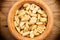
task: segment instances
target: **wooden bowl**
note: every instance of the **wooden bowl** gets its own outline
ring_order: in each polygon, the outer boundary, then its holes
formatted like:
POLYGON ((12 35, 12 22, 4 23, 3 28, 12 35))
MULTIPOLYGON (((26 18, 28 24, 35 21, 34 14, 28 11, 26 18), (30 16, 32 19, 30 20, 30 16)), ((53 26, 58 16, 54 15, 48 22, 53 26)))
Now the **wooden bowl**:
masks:
POLYGON ((50 32, 53 26, 53 15, 51 14, 53 14, 47 5, 43 2, 41 1, 43 0, 22 0, 17 2, 16 2, 12 7, 9 12, 8 17, 8 25, 9 29, 12 34, 13 36, 14 34, 14 38, 15 37, 19 40, 41 40, 48 36, 48 35, 50 32), (14 25, 13 21, 14 15, 16 11, 17 10, 25 3, 33 3, 40 6, 42 9, 43 7, 43 10, 47 13, 48 19, 47 27, 44 32, 40 35, 36 37, 32 38, 24 37, 17 32, 14 25))

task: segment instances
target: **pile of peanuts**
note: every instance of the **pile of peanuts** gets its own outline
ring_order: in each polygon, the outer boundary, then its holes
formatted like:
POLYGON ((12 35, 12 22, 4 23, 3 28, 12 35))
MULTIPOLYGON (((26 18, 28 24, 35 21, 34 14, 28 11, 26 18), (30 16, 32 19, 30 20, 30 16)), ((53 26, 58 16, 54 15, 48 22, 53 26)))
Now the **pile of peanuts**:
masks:
POLYGON ((46 28, 47 24, 47 15, 45 11, 35 4, 33 4, 25 3, 21 8, 17 10, 14 16, 14 20, 12 21, 14 21, 14 25, 18 33, 19 33, 23 36, 26 37, 33 38, 42 34, 46 28))

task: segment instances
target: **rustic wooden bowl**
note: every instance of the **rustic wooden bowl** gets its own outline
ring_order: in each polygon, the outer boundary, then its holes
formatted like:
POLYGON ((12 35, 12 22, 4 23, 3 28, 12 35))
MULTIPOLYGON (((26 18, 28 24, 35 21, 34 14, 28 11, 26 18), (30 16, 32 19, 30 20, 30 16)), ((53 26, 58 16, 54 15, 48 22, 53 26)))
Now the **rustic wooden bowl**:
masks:
POLYGON ((40 0, 23 0, 16 2, 10 10, 8 16, 8 26, 10 31, 14 36, 15 37, 19 40, 41 40, 47 37, 51 30, 53 26, 53 16, 51 11, 47 5, 45 3, 40 0), (45 10, 48 16, 48 20, 47 27, 44 32, 40 35, 36 37, 32 38, 29 38, 21 36, 16 30, 13 22, 14 15, 16 11, 17 10, 25 3, 33 3, 40 6, 43 10, 45 10))

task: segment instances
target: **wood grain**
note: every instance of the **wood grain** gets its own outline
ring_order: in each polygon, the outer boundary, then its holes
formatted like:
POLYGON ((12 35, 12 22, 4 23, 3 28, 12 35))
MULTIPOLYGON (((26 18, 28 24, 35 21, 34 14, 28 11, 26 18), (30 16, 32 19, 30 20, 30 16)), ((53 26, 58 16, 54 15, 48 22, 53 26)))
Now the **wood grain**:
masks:
MULTIPOLYGON (((16 40, 10 33, 8 29, 7 18, 10 8, 12 7, 14 3, 18 1, 19 0, 0 0, 0 30, 2 31, 0 31, 3 37, 7 40, 16 40)), ((53 13, 54 19, 54 26, 51 32, 51 34, 44 40, 58 40, 56 38, 59 36, 60 32, 59 33, 60 29, 60 0, 41 0, 43 1, 49 6, 53 13)))

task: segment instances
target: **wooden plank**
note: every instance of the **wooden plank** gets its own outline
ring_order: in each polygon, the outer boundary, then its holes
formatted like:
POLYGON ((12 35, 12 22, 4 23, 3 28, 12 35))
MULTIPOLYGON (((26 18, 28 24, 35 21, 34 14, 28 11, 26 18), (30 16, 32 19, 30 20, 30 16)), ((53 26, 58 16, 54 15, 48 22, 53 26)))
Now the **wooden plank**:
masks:
MULTIPOLYGON (((2 36, 6 38, 8 40, 15 40, 15 39, 10 33, 8 29, 7 22, 7 17, 10 9, 14 3, 18 1, 19 0, 4 0, 0 2, 0 8, 3 13, 0 12, 0 20, 1 28, 1 32, 2 36), (4 30, 4 31, 3 32, 3 30, 4 30), (6 35, 7 35, 7 36, 6 37, 6 35)), ((60 27, 60 7, 59 0, 41 0, 43 1, 49 6, 53 13, 54 19, 54 26, 52 30, 50 35, 48 35, 48 38, 47 36, 45 40, 55 40, 58 35, 59 35, 60 27)))
POLYGON ((12 6, 15 2, 11 1, 13 2, 3 2, 1 5, 2 8, 7 8, 8 6, 8 8, 12 6))
MULTIPOLYGON (((17 0, 3 0, 5 2, 15 2, 19 0, 17 0)), ((2 1, 2 0, 1 0, 1 1, 2 1)))
POLYGON ((11 7, 7 8, 2 8, 1 11, 7 16, 11 7), (4 10, 4 11, 3 12, 3 10, 4 10))

